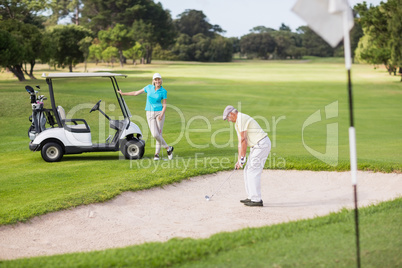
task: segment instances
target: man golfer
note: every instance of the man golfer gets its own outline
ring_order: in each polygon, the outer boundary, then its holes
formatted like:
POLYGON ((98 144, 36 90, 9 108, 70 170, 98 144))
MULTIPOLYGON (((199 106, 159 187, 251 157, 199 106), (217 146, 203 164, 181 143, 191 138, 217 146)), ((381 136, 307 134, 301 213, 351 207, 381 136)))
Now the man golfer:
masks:
POLYGON ((247 206, 263 206, 263 202, 261 198, 261 174, 265 163, 271 149, 271 142, 267 135, 256 121, 251 117, 249 115, 238 112, 234 107, 229 105, 225 109, 223 113, 223 119, 234 123, 238 138, 238 160, 235 166, 236 169, 242 168, 246 160, 247 146, 251 147, 247 163, 244 169, 244 175, 245 187, 247 195, 247 199, 239 200, 247 206))

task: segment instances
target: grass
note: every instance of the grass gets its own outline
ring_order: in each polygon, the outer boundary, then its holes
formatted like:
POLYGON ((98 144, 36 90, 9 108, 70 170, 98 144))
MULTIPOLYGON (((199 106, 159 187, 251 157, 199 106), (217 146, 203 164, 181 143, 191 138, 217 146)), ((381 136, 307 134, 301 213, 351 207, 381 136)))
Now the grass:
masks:
MULTIPOLYGON (((316 61, 306 62, 281 62, 247 61, 228 63, 173 63, 159 62, 144 66, 128 66, 123 70, 112 70, 127 74, 128 78, 119 79, 119 85, 125 92, 139 89, 149 83, 153 73, 157 71, 163 74, 165 87, 168 91, 168 107, 164 131, 164 136, 168 143, 175 146, 175 162, 152 162, 154 140, 150 136, 145 116, 145 95, 125 98, 135 121, 142 130, 147 144, 144 159, 131 162, 123 159, 120 153, 91 153, 79 155, 65 155, 60 163, 45 163, 39 153, 29 151, 27 134, 30 112, 29 97, 24 88, 25 84, 40 85, 42 94, 48 95, 45 81, 41 79, 21 83, 6 77, 4 73, 0 76, 0 171, 0 224, 10 224, 27 220, 35 216, 80 205, 108 200, 124 191, 135 191, 164 185, 198 175, 232 169, 236 160, 237 140, 233 125, 220 119, 225 105, 231 104, 255 118, 267 132, 272 142, 272 150, 265 167, 274 169, 349 170, 348 128, 349 124, 345 71, 341 63, 316 61), (337 165, 329 165, 307 151, 306 146, 319 153, 326 154, 327 123, 338 127, 337 165), (302 138, 303 123, 319 109, 323 120, 304 128, 304 145, 302 138), (337 117, 326 119, 325 111, 326 106, 337 102, 337 117)), ((353 69, 353 78, 358 161, 358 169, 388 172, 401 172, 402 155, 400 151, 402 129, 400 107, 402 91, 397 77, 390 77, 384 71, 374 70, 365 65, 356 65, 353 69)), ((89 113, 90 108, 102 98, 102 109, 113 118, 119 118, 118 107, 108 79, 94 78, 90 79, 66 79, 54 80, 56 103, 64 107, 67 114, 75 110, 74 118, 86 118, 92 130, 93 143, 103 142, 110 133, 105 117, 97 113, 89 113)), ((35 73, 38 78, 42 72, 53 71, 44 66, 35 73)))
MULTIPOLYGON (((259 228, 248 228, 230 233, 219 233, 207 239, 172 239, 164 243, 150 243, 118 249, 114 249, 85 253, 78 253, 0 262, 2 267, 251 267, 356 267, 356 253, 353 211, 344 210, 324 217, 259 228)), ((402 198, 359 210, 360 224, 361 263, 362 267, 400 267, 402 263, 400 253, 402 249, 400 220, 402 216, 402 198)))
MULTIPOLYGON (((154 153, 153 142, 145 118, 145 95, 125 98, 133 116, 132 120, 140 126, 147 144, 144 159, 137 161, 122 160, 120 153, 97 153, 77 155, 65 155, 60 163, 46 163, 42 159, 39 152, 29 152, 27 132, 30 112, 29 97, 23 88, 27 84, 41 86, 43 95, 48 95, 46 82, 42 79, 20 83, 7 73, 0 73, 0 171, 0 225, 26 221, 36 216, 81 205, 106 201, 125 191, 133 191, 158 187, 199 175, 232 169, 236 160, 237 140, 233 126, 220 119, 225 105, 231 104, 255 118, 267 132, 272 142, 273 147, 265 167, 271 169, 327 170, 339 171, 349 170, 348 129, 349 125, 346 82, 346 72, 341 61, 333 60, 327 61, 312 58, 307 61, 243 61, 228 63, 155 62, 151 65, 141 66, 127 66, 122 70, 116 68, 111 71, 128 74, 128 78, 118 80, 123 91, 137 90, 150 83, 153 72, 160 72, 164 78, 164 85, 168 92, 168 107, 163 135, 168 143, 175 145, 175 160, 168 162, 155 162, 151 160, 154 153), (338 127, 337 146, 330 156, 335 156, 336 163, 328 164, 310 153, 308 147, 324 156, 327 151, 326 144, 327 129, 330 125, 338 127), (336 103, 337 116, 326 119, 325 106, 336 103), (303 128, 303 124, 318 110, 322 120, 303 128)), ((382 69, 374 70, 368 65, 354 65, 352 71, 357 141, 358 169, 386 172, 401 172, 402 117, 400 107, 402 90, 399 78, 390 76, 382 69)), ((70 80, 54 80, 57 104, 63 106, 67 113, 75 111, 74 118, 85 118, 91 127, 93 143, 103 142, 110 133, 104 118, 97 113, 89 113, 89 109, 102 98, 102 109, 113 118, 119 118, 118 107, 108 81, 104 79, 86 79, 70 80)), ((239 266, 243 265, 237 257, 244 247, 251 257, 253 252, 272 251, 280 250, 282 239, 272 240, 274 247, 265 244, 256 249, 252 239, 233 251, 233 255, 224 255, 225 248, 232 243, 238 243, 230 237, 244 236, 255 231, 246 229, 238 234, 222 234, 201 242, 190 240, 173 240, 166 244, 157 245, 158 249, 149 254, 154 245, 146 245, 134 255, 137 261, 150 261, 159 266, 158 251, 176 252, 176 246, 197 244, 195 252, 191 251, 188 259, 185 252, 177 251, 179 255, 172 254, 173 263, 196 266, 211 243, 218 246, 209 256, 209 262, 204 266, 223 266, 228 259, 239 266)), ((95 257, 83 254, 71 261, 78 264, 84 262, 88 266, 96 266, 99 255, 107 255, 110 260, 106 266, 124 266, 118 258, 121 254, 123 259, 132 253, 118 250, 98 253, 95 257)), ((289 238, 288 243, 303 246, 299 241, 309 240, 308 235, 319 237, 325 233, 325 224, 319 226, 322 233, 303 232, 307 237, 290 230, 308 222, 272 227, 276 230, 287 229, 297 241, 289 238)), ((296 266, 294 255, 289 255, 284 251, 279 251, 277 256, 284 256, 285 260, 275 260, 271 266, 296 266)), ((394 256, 392 247, 384 247, 384 251, 377 252, 373 243, 367 254, 375 264, 379 255, 394 256)), ((311 263, 308 259, 298 262, 306 266, 329 266, 313 258, 311 263)), ((40 77, 41 72, 51 72, 47 66, 38 66, 35 76, 40 77)), ((383 224, 381 211, 373 215, 373 221, 383 224)), ((338 261, 346 266, 353 262, 351 255, 338 261)), ((392 242, 388 244, 400 250, 400 242, 392 242)), ((91 65, 89 71, 105 67, 91 65)), ((307 244, 305 250, 315 248, 314 244, 307 244)), ((386 238, 370 237, 385 243, 386 238)), ((331 260, 329 249, 323 256, 331 260)), ((255 266, 265 266, 256 259, 255 266)), ((290 249, 292 254, 299 249, 295 247, 290 249)), ((327 243, 317 247, 326 249, 327 243)), ((64 260, 69 256, 53 258, 64 260)), ((399 263, 391 258, 390 263, 399 263)))

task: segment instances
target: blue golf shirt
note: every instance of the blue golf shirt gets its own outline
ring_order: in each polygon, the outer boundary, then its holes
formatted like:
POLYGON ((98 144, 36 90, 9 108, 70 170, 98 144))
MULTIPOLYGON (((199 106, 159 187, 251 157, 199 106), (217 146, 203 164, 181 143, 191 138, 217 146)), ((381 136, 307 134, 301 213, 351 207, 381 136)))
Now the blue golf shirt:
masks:
POLYGON ((162 87, 159 89, 155 91, 155 86, 151 84, 145 87, 144 86, 144 90, 147 94, 147 98, 145 110, 148 111, 162 111, 163 107, 162 105, 162 101, 163 99, 167 99, 167 91, 162 87))

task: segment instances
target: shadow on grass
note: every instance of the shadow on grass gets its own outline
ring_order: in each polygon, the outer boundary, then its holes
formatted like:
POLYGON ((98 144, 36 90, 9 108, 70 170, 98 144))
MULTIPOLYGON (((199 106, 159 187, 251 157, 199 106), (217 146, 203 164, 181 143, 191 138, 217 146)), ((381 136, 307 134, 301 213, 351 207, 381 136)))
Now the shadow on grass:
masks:
POLYGON ((86 160, 97 161, 113 160, 118 161, 116 160, 129 161, 117 155, 74 155, 68 155, 63 157, 61 161, 62 162, 69 162, 86 160))

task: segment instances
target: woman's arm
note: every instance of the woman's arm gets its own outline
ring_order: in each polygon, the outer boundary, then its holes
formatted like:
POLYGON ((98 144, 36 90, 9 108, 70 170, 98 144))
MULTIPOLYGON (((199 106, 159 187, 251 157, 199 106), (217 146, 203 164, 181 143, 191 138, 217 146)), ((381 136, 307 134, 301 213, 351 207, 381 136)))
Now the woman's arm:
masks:
POLYGON ((163 98, 162 103, 163 108, 161 113, 158 118, 160 121, 161 121, 165 113, 166 109, 166 99, 164 99, 163 98))
POLYGON ((125 95, 136 96, 141 94, 145 92, 144 87, 143 89, 136 91, 135 91, 124 93, 120 90, 116 91, 121 95, 125 95))

